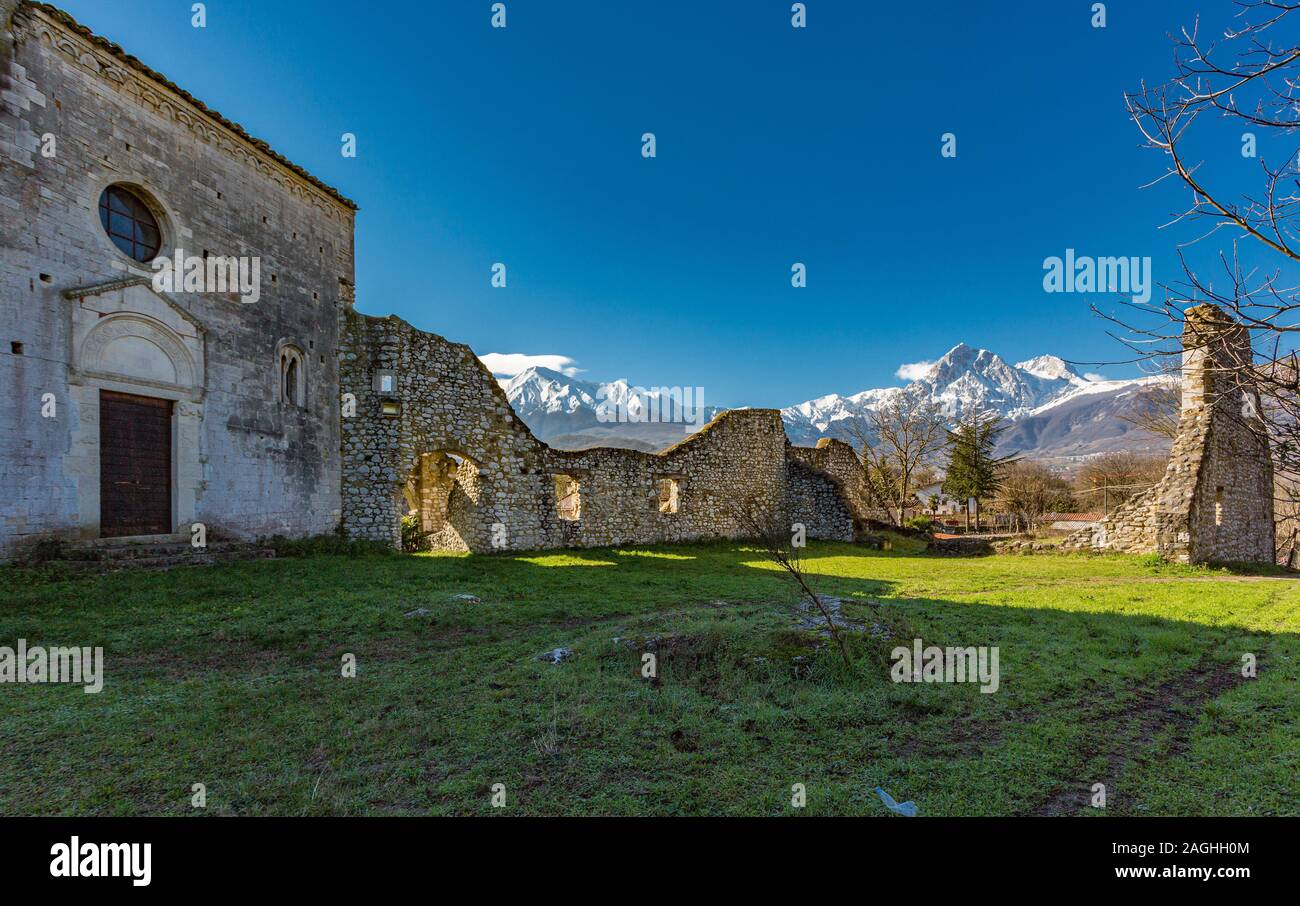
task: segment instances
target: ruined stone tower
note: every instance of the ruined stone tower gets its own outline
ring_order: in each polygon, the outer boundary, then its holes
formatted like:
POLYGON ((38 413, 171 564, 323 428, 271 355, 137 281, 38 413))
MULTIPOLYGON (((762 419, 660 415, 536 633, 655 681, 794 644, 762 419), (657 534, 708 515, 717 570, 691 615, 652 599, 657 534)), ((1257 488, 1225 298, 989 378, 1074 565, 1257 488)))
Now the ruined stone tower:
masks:
POLYGON ((1097 527, 1082 530, 1065 541, 1067 547, 1157 554, 1181 562, 1274 562, 1273 464, 1259 415, 1260 403, 1257 393, 1243 390, 1234 369, 1252 358, 1249 332, 1214 305, 1204 304, 1185 311, 1183 342, 1181 417, 1165 475, 1157 485, 1124 503, 1097 527))

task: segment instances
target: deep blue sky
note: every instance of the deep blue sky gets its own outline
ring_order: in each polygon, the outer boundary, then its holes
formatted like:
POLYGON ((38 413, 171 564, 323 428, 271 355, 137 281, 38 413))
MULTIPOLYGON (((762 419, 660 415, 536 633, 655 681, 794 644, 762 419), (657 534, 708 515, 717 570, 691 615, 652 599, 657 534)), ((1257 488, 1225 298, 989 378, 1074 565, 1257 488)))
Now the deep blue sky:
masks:
MULTIPOLYGON (((1081 296, 1044 294, 1042 260, 1072 247, 1084 255, 1152 255, 1158 280, 1173 278, 1175 234, 1157 229, 1183 199, 1170 188, 1139 189, 1164 166, 1125 117, 1122 92, 1170 73, 1168 32, 1201 11, 1219 25, 1231 22, 1231 0, 1112 0, 1105 30, 1089 26, 1091 0, 873 2, 808 0, 809 28, 791 29, 788 0, 507 0, 508 28, 491 29, 488 0, 390 1, 370 6, 338 0, 209 0, 207 29, 190 27, 190 0, 62 0, 60 6, 356 201, 358 307, 370 314, 391 313, 484 352, 570 355, 591 379, 625 378, 643 386, 700 385, 710 405, 786 405, 824 394, 891 385, 899 363, 933 359, 959 341, 992 349, 1012 362, 1046 352, 1089 363, 1126 357, 1081 296), (940 134, 957 133, 958 158, 940 158, 940 134), (509 288, 490 288, 490 266, 507 263, 509 288), (808 264, 808 288, 789 286, 793 261, 808 264), (640 135, 657 133, 658 159, 640 157, 640 135), (339 155, 342 132, 358 135, 358 158, 339 155)), ((1119 378, 1135 368, 1091 368, 1119 378)))

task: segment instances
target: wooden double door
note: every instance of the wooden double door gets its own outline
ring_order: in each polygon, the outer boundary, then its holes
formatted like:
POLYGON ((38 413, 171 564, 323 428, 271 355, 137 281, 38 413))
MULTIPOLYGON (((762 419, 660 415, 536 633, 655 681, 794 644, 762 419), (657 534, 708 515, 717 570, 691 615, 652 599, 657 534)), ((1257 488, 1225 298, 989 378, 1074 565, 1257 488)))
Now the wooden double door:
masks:
POLYGON ((172 533, 172 401, 100 390, 100 530, 103 537, 164 534, 172 533))

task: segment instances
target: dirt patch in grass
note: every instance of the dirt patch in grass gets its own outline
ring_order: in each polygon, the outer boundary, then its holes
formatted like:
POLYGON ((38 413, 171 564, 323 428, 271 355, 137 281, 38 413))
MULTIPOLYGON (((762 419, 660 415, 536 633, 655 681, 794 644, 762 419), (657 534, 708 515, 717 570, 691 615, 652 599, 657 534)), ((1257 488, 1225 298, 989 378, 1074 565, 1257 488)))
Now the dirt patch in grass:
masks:
POLYGON ((690 753, 698 751, 699 747, 698 734, 677 728, 670 733, 670 740, 676 751, 690 753))
MULTIPOLYGON (((988 751, 1001 744, 1009 727, 1032 722, 1036 716, 1024 711, 1012 711, 991 720, 975 720, 965 715, 953 718, 948 728, 938 735, 932 728, 920 728, 916 734, 896 745, 891 745, 891 752, 903 757, 936 758, 952 757, 954 752, 988 751)), ((933 710, 918 702, 908 702, 903 705, 912 718, 924 718, 933 710)))
POLYGON ((1191 732, 1197 723, 1206 704, 1246 682, 1241 673, 1225 664, 1204 660, 1192 670, 1153 689, 1140 691, 1136 699, 1120 707, 1089 715, 1087 723, 1097 728, 1092 743, 1083 754, 1088 760, 1105 759, 1105 768, 1100 777, 1080 779, 1055 793, 1027 813, 1038 816, 1074 815, 1091 804, 1093 783, 1104 783, 1108 800, 1119 791, 1118 780, 1128 767, 1150 750, 1163 745, 1159 756, 1166 759, 1182 755, 1189 748, 1191 732))

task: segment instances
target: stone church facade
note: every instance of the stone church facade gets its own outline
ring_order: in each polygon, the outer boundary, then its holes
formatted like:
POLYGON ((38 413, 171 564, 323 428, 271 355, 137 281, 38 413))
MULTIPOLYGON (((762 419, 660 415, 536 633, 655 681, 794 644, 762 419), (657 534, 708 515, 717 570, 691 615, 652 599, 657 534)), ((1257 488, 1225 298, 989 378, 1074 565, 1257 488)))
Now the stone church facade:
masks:
POLYGON ((337 525, 340 509, 337 311, 353 287, 353 204, 111 44, 48 5, 0 0, 0 208, 5 226, 0 257, 0 382, 6 397, 0 423, 0 558, 40 538, 86 539, 116 535, 188 535, 193 522, 233 537, 327 532, 337 525), (260 298, 251 305, 232 292, 155 292, 149 259, 182 251, 187 256, 240 256, 260 258, 260 298))

